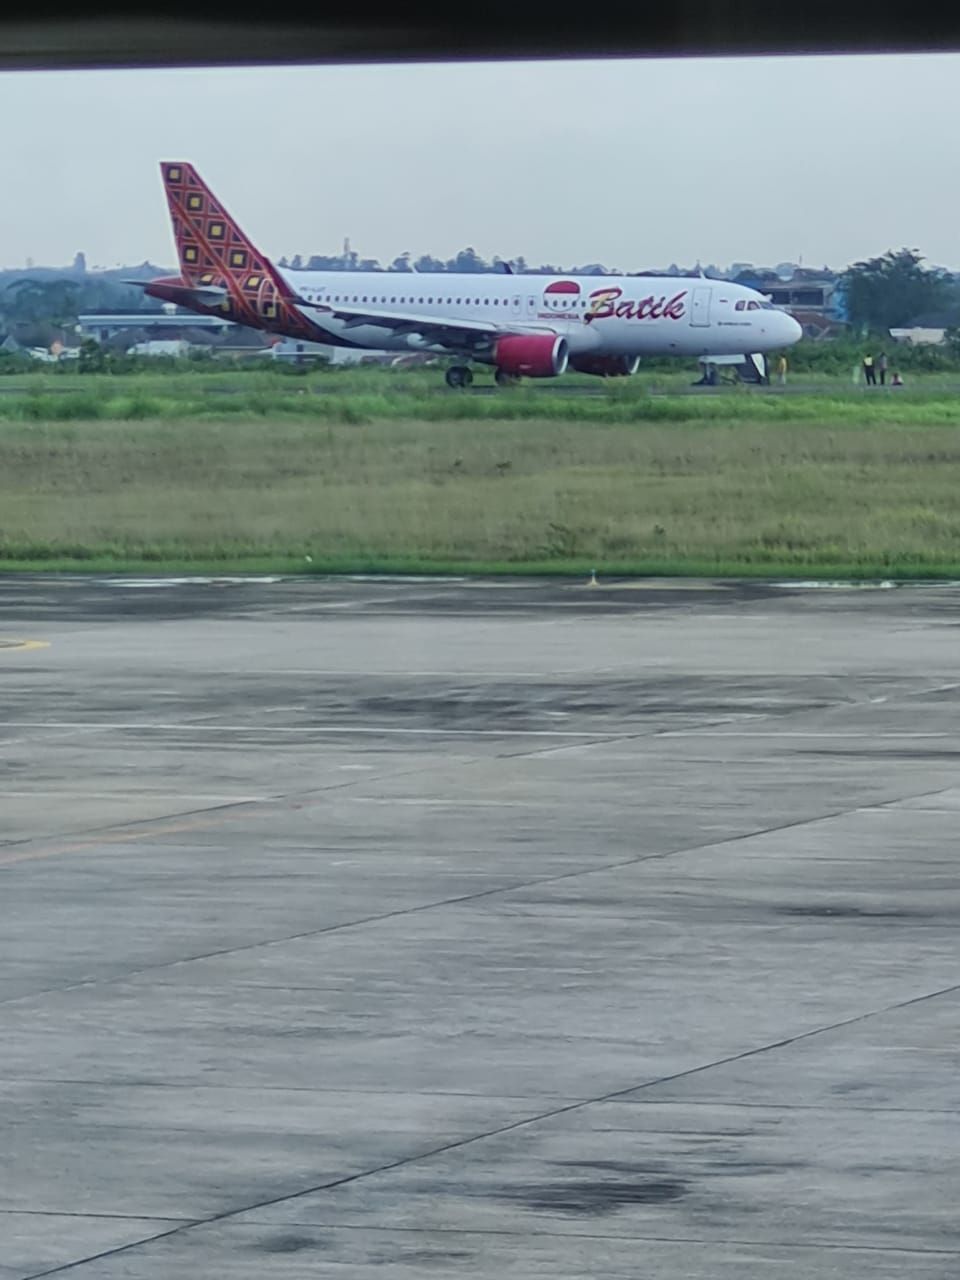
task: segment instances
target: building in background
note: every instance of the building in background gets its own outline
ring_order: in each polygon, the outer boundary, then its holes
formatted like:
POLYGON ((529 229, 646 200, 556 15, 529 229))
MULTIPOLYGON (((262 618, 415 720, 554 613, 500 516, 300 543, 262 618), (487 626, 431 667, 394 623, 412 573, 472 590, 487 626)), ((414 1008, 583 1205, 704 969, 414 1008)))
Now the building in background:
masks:
POLYGON ((323 362, 340 366, 363 364, 393 362, 396 358, 396 352, 391 352, 348 348, 284 338, 279 340, 273 339, 266 354, 276 360, 289 363, 323 362))
POLYGON ((184 339, 149 339, 145 341, 135 343, 127 349, 126 354, 131 355, 151 357, 165 357, 182 358, 187 356, 195 349, 191 343, 184 339))
POLYGON ((130 346, 133 342, 185 340, 185 330, 199 331, 223 336, 231 326, 231 322, 214 316, 204 316, 173 310, 169 312, 89 313, 78 316, 78 332, 81 340, 93 340, 102 345, 130 346))
POLYGON ((791 264, 781 264, 776 268, 758 268, 745 264, 737 264, 738 272, 730 277, 734 282, 754 289, 768 296, 773 305, 786 311, 801 324, 805 337, 817 340, 839 336, 846 330, 848 320, 840 275, 826 268, 815 270, 791 264))
POLYGON ((896 342, 911 345, 942 345, 946 339, 947 332, 951 330, 960 330, 960 307, 941 311, 925 313, 914 318, 903 327, 893 328, 889 330, 891 336, 896 342))
POLYGON ((106 349, 117 352, 147 355, 183 355, 199 350, 206 350, 212 355, 227 356, 248 355, 269 350, 270 338, 260 331, 241 326, 220 317, 199 315, 169 306, 162 311, 150 313, 142 311, 125 313, 91 312, 78 316, 77 334, 79 341, 93 340, 106 349))

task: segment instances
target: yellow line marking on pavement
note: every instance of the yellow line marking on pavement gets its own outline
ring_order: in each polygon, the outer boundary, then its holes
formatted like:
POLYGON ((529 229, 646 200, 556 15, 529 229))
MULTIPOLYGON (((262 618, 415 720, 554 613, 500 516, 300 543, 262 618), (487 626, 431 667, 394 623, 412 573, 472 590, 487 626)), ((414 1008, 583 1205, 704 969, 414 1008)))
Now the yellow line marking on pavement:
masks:
POLYGON ((6 854, 0 849, 0 867, 13 865, 21 862, 34 861, 67 854, 95 850, 104 845, 116 845, 160 838, 167 835, 204 830, 224 825, 229 818, 225 815, 220 817, 180 822, 157 820, 142 829, 125 828, 108 831, 78 840, 57 840, 47 843, 41 848, 16 849, 6 854))
POLYGON ((39 640, 17 640, 0 638, 0 650, 15 651, 24 651, 41 649, 50 647, 50 642, 39 640))

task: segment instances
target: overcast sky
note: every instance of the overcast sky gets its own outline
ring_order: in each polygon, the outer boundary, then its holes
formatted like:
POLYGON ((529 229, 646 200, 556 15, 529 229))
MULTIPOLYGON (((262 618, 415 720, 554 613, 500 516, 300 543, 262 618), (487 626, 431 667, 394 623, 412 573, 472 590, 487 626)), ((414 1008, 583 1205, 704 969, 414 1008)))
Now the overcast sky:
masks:
POLYGON ((960 112, 960 55, 934 55, 282 68, 0 73, 0 113, 6 174, 0 197, 0 265, 65 264, 82 249, 90 266, 175 261, 157 165, 160 160, 191 160, 250 236, 271 256, 337 252, 348 235, 355 251, 386 263, 404 250, 447 257, 470 244, 485 258, 517 256, 568 266, 598 261, 626 271, 671 264, 796 261, 837 267, 901 246, 917 248, 934 263, 960 269, 960 170, 956 137, 960 112))

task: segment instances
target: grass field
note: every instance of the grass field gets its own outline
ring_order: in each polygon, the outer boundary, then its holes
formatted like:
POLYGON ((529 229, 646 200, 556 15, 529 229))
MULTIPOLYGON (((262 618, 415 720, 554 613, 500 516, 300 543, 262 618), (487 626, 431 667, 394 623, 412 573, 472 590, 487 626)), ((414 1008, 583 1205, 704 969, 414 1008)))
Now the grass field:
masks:
POLYGON ((568 573, 903 577, 960 577, 960 403, 933 384, 908 396, 854 392, 790 396, 733 389, 719 396, 655 395, 634 381, 606 385, 598 397, 561 396, 539 388, 490 397, 443 394, 430 375, 338 375, 337 389, 315 394, 314 381, 249 375, 258 382, 223 395, 188 378, 78 379, 79 386, 14 388, 0 395, 0 568, 180 571, 454 571, 568 573))

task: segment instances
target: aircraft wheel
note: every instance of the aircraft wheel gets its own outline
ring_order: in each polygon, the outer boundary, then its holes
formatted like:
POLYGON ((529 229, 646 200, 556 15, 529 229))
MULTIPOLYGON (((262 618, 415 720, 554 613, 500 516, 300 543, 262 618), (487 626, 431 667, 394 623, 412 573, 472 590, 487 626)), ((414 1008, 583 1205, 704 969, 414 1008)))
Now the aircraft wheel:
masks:
POLYGON ((462 388, 470 386, 473 381, 473 376, 472 372, 469 368, 461 366, 452 366, 446 370, 445 378, 448 386, 452 388, 462 388))
POLYGON ((497 386, 502 387, 510 387, 519 384, 519 378, 511 374, 500 368, 495 371, 495 381, 497 386))

